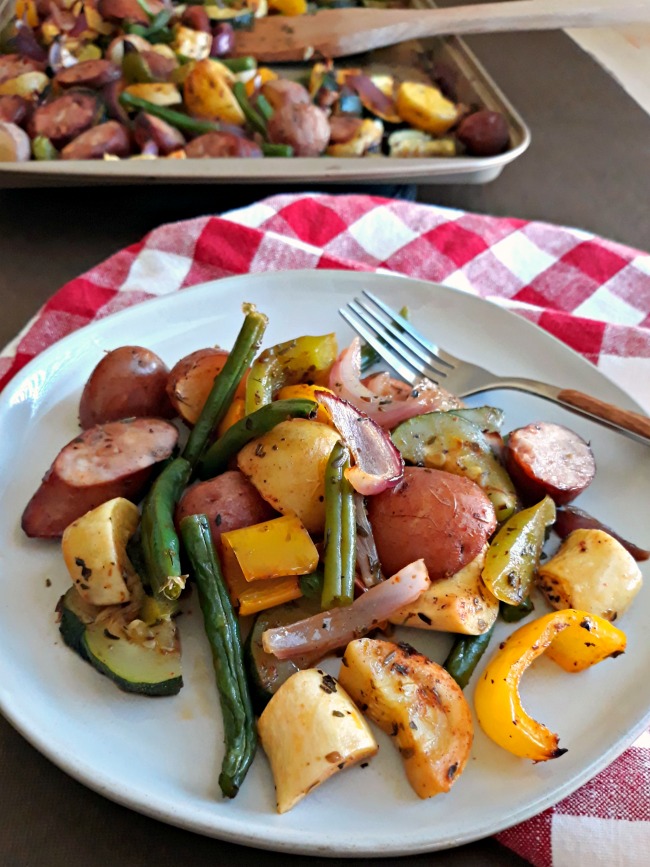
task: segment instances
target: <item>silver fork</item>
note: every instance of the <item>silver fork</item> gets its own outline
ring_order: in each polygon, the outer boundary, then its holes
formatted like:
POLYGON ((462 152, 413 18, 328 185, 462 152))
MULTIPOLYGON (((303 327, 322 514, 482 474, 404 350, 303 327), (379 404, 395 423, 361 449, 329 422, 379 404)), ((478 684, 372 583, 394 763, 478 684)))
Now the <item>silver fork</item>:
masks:
POLYGON ((348 324, 389 364, 402 379, 412 385, 424 376, 461 398, 494 389, 513 389, 533 394, 557 403, 571 411, 645 444, 650 446, 650 418, 605 402, 576 390, 562 388, 535 380, 517 377, 500 377, 479 366, 460 359, 425 338, 413 325, 370 292, 364 290, 365 299, 357 298, 339 311, 348 324))

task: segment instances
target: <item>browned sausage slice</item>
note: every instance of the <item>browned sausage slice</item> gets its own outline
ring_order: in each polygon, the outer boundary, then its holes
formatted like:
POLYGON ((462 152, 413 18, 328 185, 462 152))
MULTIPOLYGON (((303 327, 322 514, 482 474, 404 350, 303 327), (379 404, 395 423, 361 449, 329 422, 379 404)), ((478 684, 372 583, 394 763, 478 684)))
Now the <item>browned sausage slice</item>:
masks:
POLYGON ((4 95, 0 97, 0 122, 12 123, 20 126, 28 119, 31 107, 29 101, 18 95, 4 95))
POLYGON ((527 503, 537 502, 548 494, 559 506, 574 500, 593 480, 596 470, 595 460, 590 445, 574 432, 564 426, 552 423, 538 422, 516 430, 509 434, 504 456, 506 467, 518 491, 527 503))
POLYGON ((54 100, 39 107, 34 113, 29 126, 32 137, 43 136, 49 139, 55 147, 60 148, 95 124, 99 118, 101 109, 99 101, 94 94, 75 92, 66 94, 54 100))
POLYGON ((179 131, 166 122, 147 113, 139 113, 134 122, 134 138, 141 150, 147 142, 154 142, 160 154, 164 156, 185 146, 185 139, 179 131))
POLYGON ((60 451, 22 515, 22 527, 27 536, 47 538, 60 536, 70 523, 102 503, 119 496, 137 502, 142 495, 156 463, 170 456, 177 443, 178 432, 171 423, 158 419, 137 419, 115 422, 93 427, 79 435, 60 451))
POLYGON ((261 497, 257 490, 239 470, 232 470, 224 473, 210 480, 196 484, 185 492, 177 507, 175 518, 177 527, 184 516, 196 514, 205 514, 208 518, 214 544, 219 547, 222 533, 263 522, 277 516, 277 512, 261 497))
POLYGON ((170 418, 175 414, 166 391, 169 369, 160 357, 149 349, 138 346, 123 346, 108 352, 95 367, 85 386, 80 400, 79 415, 81 427, 86 429, 95 425, 132 417, 151 417, 170 418))
POLYGON ((117 80, 121 77, 121 70, 115 65, 106 59, 96 59, 83 61, 62 70, 56 74, 54 81, 63 88, 75 86, 80 87, 98 88, 117 80))
POLYGON ((130 153, 130 142, 128 133, 124 126, 116 121, 112 120, 87 130, 77 137, 64 147, 61 153, 61 159, 70 160, 76 159, 83 160, 99 159, 108 154, 124 157, 130 153))
POLYGON ((45 70, 45 63, 26 57, 16 54, 10 54, 4 55, 0 54, 0 84, 6 81, 28 72, 41 71, 45 70))
POLYGON ((191 158, 236 157, 262 157, 262 152, 258 145, 247 139, 228 132, 210 132, 195 139, 186 146, 186 157, 191 158))
POLYGON ((330 143, 344 143, 349 141, 355 137, 363 123, 362 119, 357 117, 340 115, 334 115, 329 118, 330 128, 330 143))
MULTIPOLYGON (((97 7, 100 14, 106 20, 119 24, 125 20, 146 25, 150 24, 150 17, 144 9, 145 4, 140 5, 137 0, 99 0, 97 7)), ((166 4, 160 0, 148 0, 146 6, 153 17, 165 8, 166 4)))

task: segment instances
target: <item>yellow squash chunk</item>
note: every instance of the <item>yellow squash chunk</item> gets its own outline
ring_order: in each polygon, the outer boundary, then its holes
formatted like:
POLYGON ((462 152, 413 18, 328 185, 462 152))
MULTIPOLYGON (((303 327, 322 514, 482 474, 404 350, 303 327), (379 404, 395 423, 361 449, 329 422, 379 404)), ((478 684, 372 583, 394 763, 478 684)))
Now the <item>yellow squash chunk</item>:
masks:
POLYGON ((299 581, 297 577, 288 577, 272 578, 256 581, 247 581, 232 549, 223 545, 221 557, 221 566, 233 606, 240 616, 245 617, 302 597, 299 581))
POLYGON ((23 73, 16 77, 5 81, 0 84, 0 95, 17 95, 29 100, 40 95, 50 83, 50 80, 45 73, 37 71, 23 73))
POLYGON ((481 579, 481 574, 487 550, 487 544, 476 558, 451 577, 432 582, 429 588, 412 604, 394 614, 390 619, 390 623, 424 629, 476 635, 486 632, 496 620, 499 609, 499 602, 488 590, 481 579))
POLYGON ((228 81, 220 69, 222 65, 209 59, 205 59, 196 63, 187 76, 184 83, 184 97, 186 106, 191 115, 201 118, 219 120, 237 125, 243 126, 245 122, 245 117, 232 91, 228 81))
POLYGON ((340 770, 365 760, 376 754, 378 746, 370 729, 358 709, 334 678, 317 669, 307 669, 295 673, 284 683, 270 701, 259 720, 258 729, 261 743, 270 763, 275 783, 278 813, 287 812, 310 791, 340 770))
POLYGON ((339 440, 339 434, 327 425, 304 419, 292 419, 280 423, 266 434, 251 441, 239 453, 237 461, 239 468, 257 489, 263 498, 282 514, 297 515, 309 533, 323 532, 325 516, 324 495, 324 477, 326 464, 334 444, 339 440))
POLYGON ((327 156, 342 157, 360 157, 365 155, 368 151, 378 148, 381 142, 384 130, 383 124, 380 120, 367 118, 363 120, 358 131, 353 138, 348 141, 329 145, 326 151, 327 156))
POLYGON ((315 570, 319 558, 317 549, 300 520, 295 516, 285 516, 246 527, 226 532, 221 535, 222 545, 231 549, 242 571, 244 578, 248 582, 286 576, 298 576, 307 574, 315 570))
POLYGON ((624 652, 626 645, 626 635, 603 618, 581 611, 569 609, 550 613, 523 626, 510 635, 491 659, 476 686, 474 700, 476 715, 483 730, 495 743, 517 756, 537 762, 557 758, 565 753, 566 749, 559 748, 559 737, 545 726, 534 719, 524 710, 519 693, 519 683, 528 666, 544 652, 566 671, 572 673, 579 672, 611 656, 616 656, 624 652))
POLYGON ((571 533, 562 544, 556 555, 540 567, 538 574, 538 583, 550 604, 556 609, 575 608, 595 614, 612 622, 626 610, 642 586, 642 573, 632 555, 615 539, 607 533, 598 529, 579 529, 571 533))
POLYGON ((209 57, 212 45, 212 33, 200 31, 182 25, 178 25, 174 32, 175 38, 172 44, 173 49, 177 55, 184 59, 195 60, 202 60, 209 57))
POLYGON ((458 106, 444 97, 438 88, 433 86, 415 82, 404 82, 399 87, 396 101, 397 111, 401 118, 415 128, 437 135, 442 135, 458 122, 460 116, 458 106))
POLYGON ((125 92, 145 100, 162 107, 180 104, 182 101, 181 95, 176 85, 170 82, 163 82, 159 83, 139 83, 130 85, 125 88, 125 92))
POLYGON ((339 678, 341 685, 379 728, 393 738, 402 758, 409 783, 420 798, 428 798, 449 790, 463 770, 468 759, 473 739, 473 726, 471 712, 461 689, 443 668, 408 646, 363 637, 349 643, 344 654, 339 678))
POLYGON ((127 542, 134 533, 139 523, 139 513, 137 507, 127 499, 117 497, 88 512, 68 526, 63 533, 62 546, 63 557, 75 587, 84 601, 98 606, 121 604, 131 599, 130 589, 137 577, 126 551, 127 542))

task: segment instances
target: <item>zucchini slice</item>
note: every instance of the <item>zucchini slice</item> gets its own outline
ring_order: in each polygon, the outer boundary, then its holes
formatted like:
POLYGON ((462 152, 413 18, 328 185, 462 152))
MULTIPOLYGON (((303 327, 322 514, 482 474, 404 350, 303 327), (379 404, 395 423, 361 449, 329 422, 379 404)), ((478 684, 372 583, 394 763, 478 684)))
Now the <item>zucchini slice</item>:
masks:
POLYGON ((147 634, 137 640, 129 636, 127 630, 120 630, 120 636, 113 635, 107 627, 107 622, 94 622, 102 609, 84 601, 75 588, 71 587, 59 601, 57 611, 60 615, 60 632, 66 644, 97 670, 114 681, 119 688, 125 691, 150 696, 164 696, 178 694, 183 684, 182 678, 180 646, 174 621, 166 620, 153 626, 141 625, 147 634))
POLYGON ((267 629, 294 623, 317 613, 320 609, 319 601, 302 598, 259 613, 249 634, 244 649, 244 656, 254 709, 257 714, 261 713, 280 686, 302 667, 291 660, 280 660, 272 654, 266 653, 262 646, 262 634, 267 629))
POLYGON ((178 694, 183 684, 181 668, 180 647, 176 639, 172 650, 163 650, 158 642, 161 629, 175 628, 169 621, 149 628, 154 637, 144 644, 125 637, 113 636, 102 623, 95 623, 86 627, 81 643, 87 658, 92 666, 115 682, 118 687, 125 691, 150 696, 166 696, 178 694))

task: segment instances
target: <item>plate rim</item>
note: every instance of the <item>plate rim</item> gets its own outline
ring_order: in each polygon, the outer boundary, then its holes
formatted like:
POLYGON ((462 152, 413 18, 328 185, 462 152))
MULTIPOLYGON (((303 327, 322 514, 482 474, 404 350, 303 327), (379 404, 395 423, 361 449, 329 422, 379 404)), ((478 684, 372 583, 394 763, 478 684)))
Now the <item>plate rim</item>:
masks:
MULTIPOLYGON (((19 709, 14 707, 0 686, 0 712, 27 741, 58 768, 93 791, 136 812, 180 828, 253 848, 325 857, 385 857, 433 852, 465 844, 497 834, 553 806, 579 788, 622 754, 650 724, 650 707, 632 728, 626 727, 625 733, 617 738, 613 746, 550 794, 543 795, 498 823, 490 822, 488 827, 478 827, 466 835, 452 834, 432 842, 420 841, 398 845, 382 852, 349 842, 342 846, 312 845, 303 833, 296 838, 291 828, 288 840, 282 828, 264 828, 264 839, 260 839, 260 832, 250 834, 242 826, 244 820, 228 818, 220 827, 176 813, 169 804, 167 809, 138 800, 137 793, 120 791, 111 785, 111 777, 72 756, 62 755, 52 748, 36 726, 31 726, 19 709)), ((233 284, 277 280, 286 274, 326 283, 342 276, 353 282, 388 284, 397 280, 424 289, 461 296, 466 303, 495 308, 505 317, 515 317, 520 327, 542 335, 608 383, 632 407, 644 411, 626 391, 568 345, 533 322, 490 300, 447 285, 394 273, 360 272, 356 271, 297 269, 293 271, 265 272, 224 277, 142 301, 85 325, 52 344, 32 359, 8 382, 0 395, 0 417, 10 396, 40 368, 48 366, 50 357, 55 358, 90 328, 94 334, 132 315, 134 310, 143 306, 174 307, 180 299, 195 293, 210 291, 217 287, 228 290, 233 284)))

